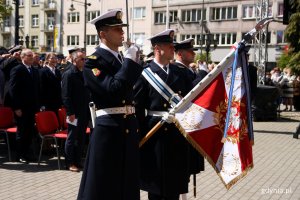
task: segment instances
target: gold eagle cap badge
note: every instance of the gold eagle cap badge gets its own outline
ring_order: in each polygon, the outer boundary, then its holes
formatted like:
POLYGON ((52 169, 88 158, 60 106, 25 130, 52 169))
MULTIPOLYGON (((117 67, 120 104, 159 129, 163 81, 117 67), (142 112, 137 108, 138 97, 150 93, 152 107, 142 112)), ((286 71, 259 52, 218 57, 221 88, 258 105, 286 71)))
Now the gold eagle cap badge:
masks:
POLYGON ((120 20, 121 19, 122 19, 123 14, 121 13, 123 12, 119 11, 116 13, 116 18, 120 20))
POLYGON ((93 68, 92 71, 94 75, 94 76, 98 77, 101 73, 101 71, 97 68, 93 68))

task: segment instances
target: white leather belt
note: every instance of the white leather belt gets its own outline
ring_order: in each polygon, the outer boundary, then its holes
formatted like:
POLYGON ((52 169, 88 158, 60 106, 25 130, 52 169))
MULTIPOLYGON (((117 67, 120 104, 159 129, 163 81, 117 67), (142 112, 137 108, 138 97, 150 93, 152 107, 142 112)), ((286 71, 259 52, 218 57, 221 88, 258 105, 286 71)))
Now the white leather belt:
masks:
POLYGON ((117 107, 101 109, 96 111, 96 115, 97 117, 105 115, 116 114, 121 114, 130 115, 135 113, 135 107, 131 106, 125 106, 123 107, 117 107))
POLYGON ((161 117, 169 112, 165 111, 155 111, 147 110, 147 116, 150 116, 161 117))

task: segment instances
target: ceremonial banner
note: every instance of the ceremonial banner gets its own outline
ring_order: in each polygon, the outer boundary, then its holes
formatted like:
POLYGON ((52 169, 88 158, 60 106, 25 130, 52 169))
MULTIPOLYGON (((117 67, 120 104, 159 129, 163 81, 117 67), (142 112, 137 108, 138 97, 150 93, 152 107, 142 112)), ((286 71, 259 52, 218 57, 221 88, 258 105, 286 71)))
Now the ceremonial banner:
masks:
POLYGON ((182 107, 178 107, 175 113, 175 118, 176 124, 180 130, 187 139, 208 161, 213 167, 228 190, 238 179, 245 175, 249 169, 253 167, 252 146, 253 137, 252 122, 249 116, 250 112, 249 97, 249 87, 246 63, 245 58, 245 52, 237 53, 237 43, 223 61, 198 84, 183 100, 185 102, 182 107), (229 104, 230 108, 227 111, 229 104))

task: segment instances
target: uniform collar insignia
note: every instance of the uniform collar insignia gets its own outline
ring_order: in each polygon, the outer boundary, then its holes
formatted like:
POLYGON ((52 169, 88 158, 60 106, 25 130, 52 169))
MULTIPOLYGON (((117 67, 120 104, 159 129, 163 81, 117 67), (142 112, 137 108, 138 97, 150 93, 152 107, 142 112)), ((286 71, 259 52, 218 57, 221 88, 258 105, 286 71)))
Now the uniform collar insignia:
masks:
POLYGON ((101 71, 97 68, 93 68, 92 71, 93 73, 96 77, 100 75, 101 73, 101 71))

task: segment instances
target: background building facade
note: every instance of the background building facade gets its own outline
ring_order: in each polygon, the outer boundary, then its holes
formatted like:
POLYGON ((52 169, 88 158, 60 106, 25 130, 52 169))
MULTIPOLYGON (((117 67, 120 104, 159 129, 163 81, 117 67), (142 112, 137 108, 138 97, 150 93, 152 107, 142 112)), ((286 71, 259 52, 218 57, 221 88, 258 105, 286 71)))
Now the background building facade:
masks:
MULTIPOLYGON (((210 51, 212 61, 217 62, 224 58, 232 44, 236 41, 241 41, 243 35, 255 26, 257 18, 257 7, 260 0, 243 0, 239 1, 229 0, 153 0, 149 1, 141 0, 128 0, 128 21, 130 25, 128 29, 129 34, 127 37, 127 30, 124 26, 125 37, 138 44, 143 50, 145 54, 151 52, 150 42, 146 39, 153 35, 168 28, 174 29, 176 33, 176 41, 180 41, 188 38, 194 38, 197 46, 202 47, 202 52, 210 51), (166 9, 169 9, 169 20, 167 21, 166 9)), ((87 54, 91 54, 99 43, 99 39, 94 26, 89 23, 92 19, 109 10, 117 8, 122 9, 124 13, 123 20, 126 23, 126 1, 124 0, 52 0, 19 0, 20 4, 19 13, 20 33, 20 41, 26 41, 27 34, 29 38, 29 47, 37 51, 44 52, 53 51, 66 54, 68 48, 75 46, 80 47, 86 46, 87 54)), ((283 32, 286 26, 281 23, 275 22, 271 22, 268 31, 268 60, 271 64, 271 66, 275 65, 276 60, 282 52, 283 47, 286 45, 283 32)), ((11 16, 6 18, 1 26, 0 35, 0 45, 7 47, 14 45, 14 10, 11 16)), ((269 0, 269 15, 280 21, 283 16, 283 0, 269 0)), ((7 3, 13 6, 12 1, 7 0, 7 3)), ((254 49, 253 47, 249 53, 253 53, 254 49)), ((253 61, 253 57, 250 57, 250 61, 253 61)))

